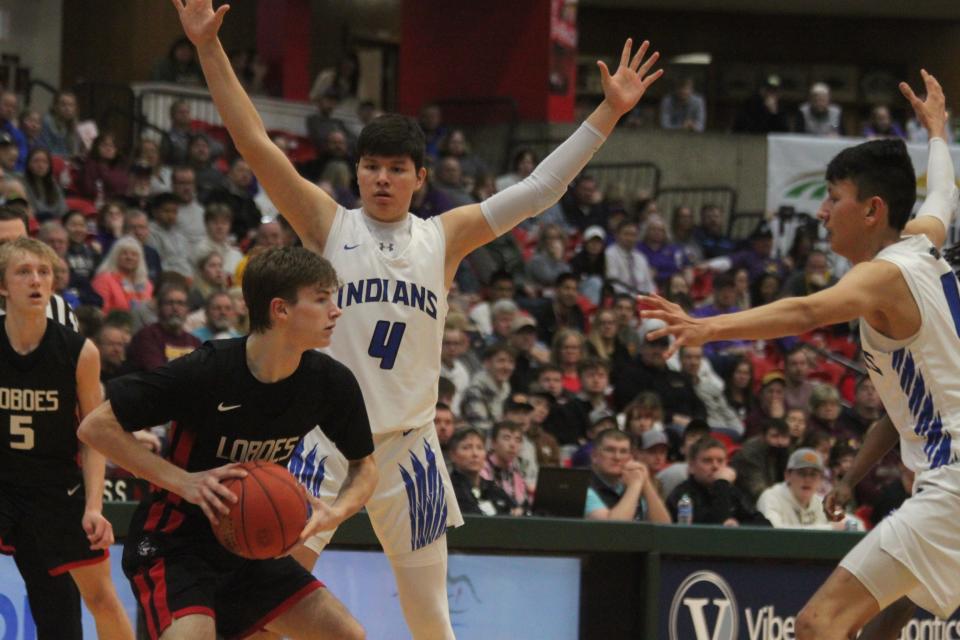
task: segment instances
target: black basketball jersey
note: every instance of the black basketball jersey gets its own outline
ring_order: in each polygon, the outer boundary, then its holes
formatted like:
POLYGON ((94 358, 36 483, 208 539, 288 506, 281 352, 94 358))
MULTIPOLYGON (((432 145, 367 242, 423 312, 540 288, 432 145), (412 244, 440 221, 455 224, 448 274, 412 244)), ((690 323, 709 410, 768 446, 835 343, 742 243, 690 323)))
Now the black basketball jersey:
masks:
POLYGON ((11 347, 4 320, 0 318, 0 453, 0 482, 22 487, 75 485, 81 479, 77 463, 78 441, 76 433, 78 424, 77 364, 85 340, 81 335, 56 322, 48 321, 45 333, 38 347, 26 355, 19 354, 11 347))
MULTIPOLYGON (((343 365, 324 354, 314 351, 304 353, 298 368, 291 376, 275 383, 262 383, 251 374, 246 361, 247 337, 209 341, 193 352, 152 371, 136 373, 111 380, 107 386, 107 396, 118 420, 125 430, 131 431, 171 421, 169 460, 192 473, 236 462, 264 460, 285 464, 301 438, 318 425, 348 460, 357 460, 373 453, 373 442, 360 388, 352 373, 343 365)), ((167 507, 204 518, 197 507, 181 505, 179 498, 160 492, 153 499, 168 502, 167 507)), ((163 511, 156 510, 146 523, 147 530, 157 524, 169 534, 174 529, 159 522, 163 511)), ((165 508, 164 522, 172 516, 165 508)))

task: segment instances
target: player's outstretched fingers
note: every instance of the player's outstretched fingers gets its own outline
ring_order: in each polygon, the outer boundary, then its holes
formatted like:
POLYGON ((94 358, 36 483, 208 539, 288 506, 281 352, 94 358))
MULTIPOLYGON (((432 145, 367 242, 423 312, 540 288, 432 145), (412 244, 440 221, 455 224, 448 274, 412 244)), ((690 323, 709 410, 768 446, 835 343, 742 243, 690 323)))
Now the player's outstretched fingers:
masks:
POLYGON ((630 63, 630 68, 636 72, 640 67, 640 63, 645 55, 648 49, 650 44, 648 40, 644 40, 641 45, 638 49, 630 63))
POLYGON ((627 38, 624 45, 621 56, 619 67, 624 67, 629 65, 630 61, 630 56, 632 48, 632 38, 627 38))

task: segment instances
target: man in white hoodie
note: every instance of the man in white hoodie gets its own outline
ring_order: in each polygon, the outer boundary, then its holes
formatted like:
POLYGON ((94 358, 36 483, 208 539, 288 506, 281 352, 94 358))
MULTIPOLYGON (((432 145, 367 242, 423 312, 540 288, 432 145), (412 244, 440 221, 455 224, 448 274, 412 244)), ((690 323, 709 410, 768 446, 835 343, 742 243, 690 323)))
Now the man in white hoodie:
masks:
POLYGON ((799 448, 792 453, 788 461, 785 473, 785 480, 770 487, 761 494, 757 502, 757 509, 777 528, 794 528, 834 530, 862 530, 862 526, 856 518, 850 516, 838 522, 828 520, 823 508, 822 498, 817 494, 824 477, 824 467, 821 455, 811 448, 799 448))

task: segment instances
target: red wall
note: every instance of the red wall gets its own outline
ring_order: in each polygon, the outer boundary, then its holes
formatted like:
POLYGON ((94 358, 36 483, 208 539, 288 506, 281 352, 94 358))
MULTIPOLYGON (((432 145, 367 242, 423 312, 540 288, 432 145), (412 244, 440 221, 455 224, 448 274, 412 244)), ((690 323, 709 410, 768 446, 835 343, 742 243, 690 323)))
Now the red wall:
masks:
POLYGON ((399 111, 414 116, 425 102, 445 98, 495 97, 510 96, 517 100, 522 120, 546 120, 548 115, 548 97, 550 0, 489 0, 469 3, 434 0, 405 0, 403 4, 399 64, 399 111))
POLYGON ((257 50, 271 64, 271 73, 279 74, 283 98, 294 100, 307 100, 312 80, 309 75, 311 51, 310 43, 312 15, 309 0, 259 0, 257 9, 257 50))

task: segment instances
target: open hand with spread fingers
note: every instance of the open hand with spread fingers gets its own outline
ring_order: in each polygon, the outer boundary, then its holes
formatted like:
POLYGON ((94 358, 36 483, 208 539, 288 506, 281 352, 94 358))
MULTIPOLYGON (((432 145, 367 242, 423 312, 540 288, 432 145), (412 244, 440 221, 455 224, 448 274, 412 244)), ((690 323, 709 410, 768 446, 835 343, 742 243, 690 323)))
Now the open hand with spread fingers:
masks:
POLYGON ((628 38, 623 48, 618 68, 612 75, 604 61, 597 61, 601 74, 601 81, 605 100, 617 114, 622 115, 633 109, 647 90, 664 73, 662 68, 651 73, 650 70, 659 58, 659 52, 654 52, 644 60, 649 47, 649 41, 643 41, 631 59, 633 40, 628 38))
POLYGON ((674 340, 663 357, 669 358, 682 346, 700 346, 711 340, 705 319, 692 318, 678 304, 671 302, 656 294, 638 296, 638 300, 641 304, 640 314, 642 319, 657 319, 664 322, 667 326, 647 332, 645 340, 654 340, 668 336, 673 336, 674 340))
POLYGON ((910 103, 920 123, 928 130, 930 137, 939 137, 944 138, 946 131, 947 113, 944 93, 941 86, 934 76, 921 68, 921 76, 925 85, 926 97, 922 100, 917 96, 909 85, 905 81, 899 84, 900 91, 910 103))
POLYGON ((216 39, 219 29, 222 24, 225 15, 230 8, 228 4, 222 5, 215 12, 211 0, 171 0, 178 12, 185 35, 198 48, 216 39))

